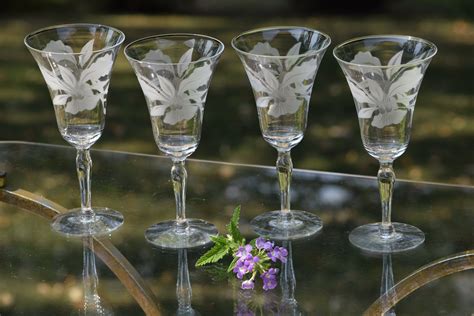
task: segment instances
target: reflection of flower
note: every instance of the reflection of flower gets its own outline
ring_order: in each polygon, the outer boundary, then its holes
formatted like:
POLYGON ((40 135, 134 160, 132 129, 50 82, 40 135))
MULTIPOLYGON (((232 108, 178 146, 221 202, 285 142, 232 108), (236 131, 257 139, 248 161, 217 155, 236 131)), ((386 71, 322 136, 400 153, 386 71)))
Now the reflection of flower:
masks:
POLYGON ((256 44, 249 53, 265 55, 251 58, 258 63, 257 71, 253 70, 249 65, 245 65, 246 70, 252 87, 256 94, 256 102, 258 107, 265 108, 269 107, 268 114, 274 117, 278 117, 283 115, 296 113, 300 107, 303 101, 307 100, 310 94, 318 62, 317 56, 299 56, 301 43, 296 43, 288 52, 285 59, 273 58, 270 56, 279 56, 278 50, 274 48, 268 42, 256 44))
POLYGON ((358 114, 359 118, 365 119, 369 119, 374 115, 371 125, 377 128, 383 128, 388 125, 399 124, 404 118, 408 109, 413 108, 416 95, 411 91, 417 88, 422 79, 423 75, 420 67, 416 67, 401 71, 402 50, 392 57, 388 63, 388 66, 394 66, 385 69, 370 67, 364 67, 364 65, 375 66, 381 66, 380 60, 376 57, 372 56, 370 52, 358 53, 350 63, 356 63, 362 65, 357 67, 357 71, 362 72, 362 80, 358 82, 348 78, 349 87, 354 98, 359 104, 366 104, 369 106, 359 109, 358 114))
POLYGON ((56 73, 47 69, 40 65, 40 70, 48 86, 54 94, 53 104, 57 106, 66 106, 65 111, 69 113, 74 114, 84 110, 91 110, 95 108, 99 101, 105 102, 105 96, 108 90, 108 82, 107 78, 113 65, 113 53, 108 53, 103 55, 92 61, 92 53, 94 40, 90 40, 81 50, 77 60, 73 53, 72 48, 59 41, 52 41, 48 43, 44 50, 46 54, 53 53, 48 55, 56 64, 56 73))
POLYGON ((151 64, 151 68, 153 73, 151 80, 138 74, 138 79, 144 93, 150 104, 150 116, 164 116, 164 122, 173 125, 180 121, 192 119, 196 114, 199 108, 202 108, 207 92, 207 85, 212 74, 211 66, 209 62, 197 62, 191 65, 191 59, 194 48, 191 48, 181 56, 179 63, 175 66, 166 63, 172 62, 170 57, 157 50, 148 52, 145 59, 149 57, 151 60, 163 63, 162 65, 151 64), (161 72, 166 70, 166 76, 161 72))

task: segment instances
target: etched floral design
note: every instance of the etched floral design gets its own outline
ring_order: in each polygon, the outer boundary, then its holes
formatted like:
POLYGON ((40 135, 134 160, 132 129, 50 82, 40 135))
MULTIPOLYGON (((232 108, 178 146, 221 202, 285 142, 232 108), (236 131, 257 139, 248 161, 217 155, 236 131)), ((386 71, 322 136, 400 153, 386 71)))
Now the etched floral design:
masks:
POLYGON ((380 60, 369 52, 360 52, 355 55, 351 63, 361 65, 350 68, 360 75, 348 77, 349 87, 354 98, 358 104, 358 117, 362 119, 369 119, 373 117, 371 124, 372 126, 380 129, 393 124, 399 124, 405 117, 408 110, 412 110, 415 104, 416 98, 416 91, 423 77, 422 68, 419 66, 414 66, 410 68, 402 67, 401 62, 403 55, 403 50, 395 54, 389 61, 386 67, 376 67, 381 65, 380 60), (353 77, 360 77, 361 81, 355 81, 353 77))
POLYGON ((275 117, 296 113, 299 109, 304 101, 308 102, 319 62, 317 55, 300 55, 301 42, 299 42, 290 48, 286 55, 281 58, 278 49, 273 47, 267 42, 262 42, 257 44, 248 52, 255 55, 250 59, 255 65, 244 64, 246 71, 255 94, 257 107, 268 108, 268 115, 275 117))
MULTIPOLYGON (((153 60, 154 62, 149 64, 152 71, 151 79, 139 74, 138 75, 138 80, 149 103, 151 116, 164 116, 163 122, 167 124, 173 125, 184 120, 190 120, 197 114, 199 109, 202 111, 207 93, 208 85, 212 75, 211 63, 202 58, 192 63, 192 56, 194 48, 191 48, 182 55, 177 64, 172 64, 170 57, 166 55, 159 49, 150 51, 145 55, 144 60, 153 60)), ((194 45, 190 42, 188 46, 194 45)))
POLYGON ((43 50, 43 54, 46 56, 50 63, 52 71, 40 64, 39 68, 53 96, 53 104, 56 106, 65 106, 65 111, 71 114, 75 114, 85 110, 92 110, 101 102, 105 104, 109 83, 109 77, 114 61, 114 56, 112 52, 108 52, 97 56, 93 54, 94 38, 83 46, 79 54, 75 54, 70 46, 65 45, 61 40, 50 41, 43 50))

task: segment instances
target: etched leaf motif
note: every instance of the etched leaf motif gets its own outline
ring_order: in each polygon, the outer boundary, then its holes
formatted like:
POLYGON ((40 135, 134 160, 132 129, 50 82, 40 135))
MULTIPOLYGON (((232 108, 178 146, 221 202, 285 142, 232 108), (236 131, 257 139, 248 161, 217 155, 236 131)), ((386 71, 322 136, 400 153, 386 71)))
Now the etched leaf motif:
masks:
POLYGON ((39 67, 40 71, 41 72, 46 83, 51 90, 56 91, 61 89, 62 87, 57 77, 51 72, 40 65, 39 67))
POLYGON ((390 78, 401 68, 395 66, 399 66, 401 63, 403 52, 403 50, 401 50, 401 51, 394 55, 389 61, 387 65, 390 66, 394 66, 386 70, 387 76, 389 78, 390 78))
POLYGON ((162 52, 160 49, 155 49, 157 50, 151 50, 147 52, 142 60, 158 63, 172 63, 172 61, 170 57, 162 52))
POLYGON ((212 75, 212 71, 210 63, 204 63, 204 65, 200 67, 196 67, 192 69, 192 71, 189 76, 184 78, 179 85, 179 95, 187 91, 194 94, 198 93, 197 91, 201 86, 206 86, 210 79, 212 75))
POLYGON ((113 65, 113 54, 107 54, 97 58, 96 60, 81 72, 80 81, 85 82, 91 81, 91 89, 106 93, 107 92, 104 88, 103 83, 100 79, 109 75, 113 65))
POLYGON ((350 62, 359 66, 353 67, 350 68, 356 68, 357 70, 362 72, 363 74, 374 73, 380 76, 383 76, 383 72, 380 68, 372 67, 366 67, 369 66, 381 66, 381 64, 380 59, 374 56, 372 56, 371 52, 367 51, 369 52, 359 52, 355 55, 353 60, 350 62))
POLYGON ((79 59, 79 63, 81 67, 84 67, 85 63, 91 58, 93 49, 94 39, 92 39, 84 45, 85 46, 81 49, 79 59))
POLYGON ((188 120, 194 117, 198 109, 198 107, 193 105, 182 105, 182 106, 174 108, 167 112, 163 121, 167 124, 173 125, 179 122, 184 120, 188 120))
MULTIPOLYGON (((283 78, 282 83, 283 86, 288 86, 294 83, 296 87, 301 89, 304 86, 308 86, 303 83, 307 80, 312 80, 316 73, 315 70, 317 66, 317 58, 313 58, 301 64, 294 67, 291 71, 286 73, 283 78)), ((299 92, 304 93, 304 90, 299 92)), ((310 88, 313 86, 309 86, 310 88)))
POLYGON ((184 73, 188 68, 191 61, 192 55, 194 49, 192 48, 191 48, 185 52, 181 57, 177 66, 177 70, 179 78, 180 77, 182 77, 184 73))
POLYGON ((269 91, 273 91, 278 90, 279 86, 279 82, 277 78, 271 72, 265 68, 262 68, 261 71, 264 80, 263 81, 266 85, 268 87, 269 91))
POLYGON ((405 116, 407 112, 406 110, 402 109, 397 109, 389 112, 381 113, 377 115, 375 115, 371 125, 378 128, 383 128, 386 126, 394 124, 398 124, 402 121, 405 116))
POLYGON ((59 94, 61 95, 56 95, 53 99, 53 104, 56 105, 65 105, 67 102, 69 98, 69 95, 63 94, 59 94))
POLYGON ((47 44, 43 50, 43 51, 53 53, 58 53, 56 54, 49 54, 50 58, 59 63, 59 62, 63 60, 67 60, 74 64, 76 63, 76 59, 75 58, 72 54, 73 54, 73 50, 70 46, 66 45, 60 40, 54 41, 52 40, 47 44))
POLYGON ((358 111, 358 117, 361 118, 368 119, 372 117, 374 111, 378 109, 375 107, 369 107, 367 108, 363 108, 358 111))
POLYGON ((374 103, 370 98, 364 91, 365 90, 361 89, 354 84, 351 80, 348 80, 349 87, 352 94, 354 98, 357 102, 362 103, 367 103, 372 104, 374 103))
POLYGON ((168 101, 168 99, 162 96, 155 87, 155 85, 147 79, 145 77, 139 76, 138 79, 139 83, 146 98, 152 102, 156 101, 156 100, 164 102, 168 101))
POLYGON ((275 48, 271 46, 269 42, 259 42, 248 52, 251 54, 257 55, 274 56, 278 56, 280 55, 278 49, 275 48))
POLYGON ((161 97, 164 101, 162 102, 172 102, 172 101, 176 94, 176 90, 173 84, 173 83, 163 76, 157 75, 157 79, 159 84, 157 87, 157 89, 161 97))
POLYGON ((153 116, 160 116, 164 115, 165 112, 168 107, 168 105, 159 105, 151 107, 150 111, 150 115, 153 116))
POLYGON ((296 57, 291 57, 287 59, 286 58, 285 65, 288 70, 289 69, 298 61, 298 58, 294 55, 298 55, 300 51, 301 44, 302 43, 298 42, 290 48, 287 54, 287 56, 294 56, 296 57))
POLYGON ((371 52, 367 51, 368 52, 359 52, 355 55, 353 60, 350 62, 360 65, 381 66, 381 62, 380 62, 379 58, 372 56, 371 52))
POLYGON ((298 99, 294 94, 288 94, 285 99, 281 100, 277 100, 272 103, 269 108, 268 114, 274 117, 278 117, 283 115, 292 114, 296 113, 300 107, 301 104, 303 100, 298 99))
POLYGON ((262 78, 259 77, 257 73, 256 73, 246 65, 245 64, 245 69, 250 82, 253 89, 254 90, 258 92, 265 92, 269 94, 270 90, 265 84, 265 83, 262 78))
POLYGON ((388 94, 390 95, 402 94, 417 88, 423 77, 423 75, 419 67, 417 67, 404 71, 396 81, 391 84, 388 94))
POLYGON ((366 79, 365 82, 368 86, 369 92, 372 97, 376 100, 378 101, 382 101, 384 98, 384 92, 377 81, 370 79, 366 79))

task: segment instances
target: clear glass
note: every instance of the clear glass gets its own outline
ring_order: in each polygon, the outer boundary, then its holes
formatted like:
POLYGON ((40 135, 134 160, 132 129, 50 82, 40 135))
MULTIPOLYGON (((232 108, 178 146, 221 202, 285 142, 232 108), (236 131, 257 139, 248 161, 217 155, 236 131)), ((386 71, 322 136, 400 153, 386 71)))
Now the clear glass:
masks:
POLYGON ((422 231, 415 227, 407 224, 391 222, 391 209, 393 188, 395 181, 395 174, 393 170, 393 161, 405 152, 409 142, 416 99, 425 72, 437 49, 435 45, 425 40, 409 36, 387 35, 379 35, 353 39, 337 46, 333 52, 346 78, 356 106, 363 145, 369 154, 381 163, 377 174, 382 208, 382 221, 361 226, 352 231, 349 237, 352 244, 367 251, 383 253, 399 252, 415 248, 424 242, 425 237, 422 231))
POLYGON ((69 24, 50 27, 36 31, 26 36, 24 42, 36 61, 48 87, 52 99, 58 127, 62 136, 66 141, 77 149, 76 163, 81 195, 81 208, 74 209, 65 214, 57 216, 51 225, 54 230, 65 235, 76 236, 102 235, 107 234, 121 226, 123 222, 123 217, 119 212, 106 208, 91 207, 91 184, 90 175, 92 164, 89 149, 100 137, 105 123, 106 103, 112 68, 118 51, 125 38, 124 34, 118 30, 107 26, 92 24, 69 24))
POLYGON ((290 207, 290 185, 293 166, 290 153, 291 149, 302 140, 306 128, 308 111, 312 90, 318 68, 326 50, 330 43, 330 37, 318 31, 301 27, 274 27, 262 29, 252 30, 237 36, 232 41, 232 45, 241 60, 253 90, 256 102, 261 131, 264 139, 279 152, 276 166, 280 186, 281 206, 280 210, 267 212, 258 216, 252 220, 252 226, 257 234, 276 240, 290 240, 307 237, 316 233, 322 228, 322 222, 319 217, 309 212, 293 210, 290 207))
POLYGON ((218 40, 207 36, 192 34, 167 34, 140 39, 128 45, 125 49, 125 54, 135 72, 147 103, 152 124, 154 139, 159 149, 172 159, 171 179, 173 184, 176 203, 176 219, 155 224, 146 230, 145 237, 150 243, 163 248, 188 248, 201 246, 211 242, 210 236, 218 234, 214 225, 200 219, 187 219, 185 213, 185 201, 187 173, 185 167, 185 159, 195 151, 200 139, 204 107, 208 90, 213 72, 224 49, 224 45, 218 40))

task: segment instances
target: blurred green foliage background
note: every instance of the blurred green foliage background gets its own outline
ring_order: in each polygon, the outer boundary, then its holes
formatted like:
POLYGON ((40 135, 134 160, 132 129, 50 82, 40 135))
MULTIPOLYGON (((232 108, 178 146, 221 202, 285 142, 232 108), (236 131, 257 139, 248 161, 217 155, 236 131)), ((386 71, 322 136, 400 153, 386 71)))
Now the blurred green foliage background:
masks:
MULTIPOLYGON (((350 5, 324 1, 262 0, 258 1, 242 0, 113 1, 29 0, 3 2, 0 20, 0 139, 65 144, 57 130, 52 106, 46 86, 34 61, 23 44, 24 36, 35 29, 55 24, 78 22, 100 23, 114 26, 124 31, 127 37, 126 43, 138 38, 159 33, 180 32, 204 33, 221 39, 227 46, 212 82, 207 101, 200 146, 192 158, 218 160, 256 164, 274 165, 277 153, 261 138, 253 95, 239 60, 230 47, 231 38, 241 32, 252 28, 276 25, 299 25, 315 28, 330 34, 333 42, 322 62, 313 92, 305 138, 293 151, 294 165, 298 168, 371 175, 376 175, 377 162, 366 153, 362 146, 353 101, 343 75, 332 55, 333 45, 352 37, 371 34, 408 34, 429 39, 438 45, 439 52, 428 69, 417 100, 412 138, 406 153, 395 162, 395 169, 399 178, 466 184, 473 185, 474 165, 474 103, 472 74, 474 70, 474 1, 460 0, 375 1, 355 2, 350 5)), ((137 81, 121 51, 114 69, 109 96, 106 127, 103 136, 94 147, 157 154, 145 101, 137 81)))

